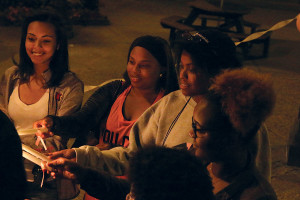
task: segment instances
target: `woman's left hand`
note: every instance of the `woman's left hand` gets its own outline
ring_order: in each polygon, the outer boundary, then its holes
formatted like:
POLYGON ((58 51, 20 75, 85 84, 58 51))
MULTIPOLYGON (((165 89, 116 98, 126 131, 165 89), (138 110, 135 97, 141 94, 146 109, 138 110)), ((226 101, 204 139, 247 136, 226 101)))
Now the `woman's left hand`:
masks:
POLYGON ((43 139, 50 137, 54 135, 53 132, 49 131, 53 127, 53 123, 52 118, 48 117, 46 117, 38 121, 34 122, 33 127, 33 128, 37 129, 36 136, 40 136, 43 139), (48 131, 41 131, 41 128, 44 128, 48 131))

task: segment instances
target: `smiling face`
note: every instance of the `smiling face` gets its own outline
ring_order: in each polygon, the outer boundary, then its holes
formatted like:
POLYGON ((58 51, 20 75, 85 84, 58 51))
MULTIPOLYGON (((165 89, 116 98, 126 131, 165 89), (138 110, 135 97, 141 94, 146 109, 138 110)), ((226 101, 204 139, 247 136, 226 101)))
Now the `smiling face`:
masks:
POLYGON ((158 61, 153 57, 151 53, 144 48, 139 46, 135 46, 132 50, 130 54, 127 66, 127 71, 131 84, 134 88, 143 89, 151 89, 155 90, 160 77, 161 69, 161 67, 158 61))
POLYGON ((202 70, 198 68, 197 67, 193 62, 192 58, 189 53, 184 50, 181 55, 181 60, 179 68, 180 78, 180 88, 182 92, 185 96, 192 96, 204 94, 207 92, 209 85, 209 80, 210 78, 208 74, 202 70))
POLYGON ((29 24, 26 37, 25 46, 27 54, 31 60, 35 67, 37 67, 42 66, 47 69, 57 47, 55 29, 53 25, 45 22, 34 21, 29 24))

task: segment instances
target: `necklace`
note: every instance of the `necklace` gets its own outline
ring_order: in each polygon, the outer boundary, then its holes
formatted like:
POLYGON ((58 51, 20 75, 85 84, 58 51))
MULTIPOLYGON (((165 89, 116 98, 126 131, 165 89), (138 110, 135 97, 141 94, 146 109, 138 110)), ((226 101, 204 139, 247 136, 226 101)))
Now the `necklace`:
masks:
POLYGON ((177 115, 171 124, 165 136, 163 141, 162 146, 164 146, 167 139, 171 131, 178 120, 178 119, 189 102, 191 98, 190 96, 189 98, 182 109, 181 110, 177 115))

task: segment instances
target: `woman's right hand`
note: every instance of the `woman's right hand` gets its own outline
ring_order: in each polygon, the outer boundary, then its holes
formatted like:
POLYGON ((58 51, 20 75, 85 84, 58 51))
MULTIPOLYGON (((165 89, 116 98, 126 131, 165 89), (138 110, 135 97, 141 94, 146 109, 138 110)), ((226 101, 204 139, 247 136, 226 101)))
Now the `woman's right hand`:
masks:
POLYGON ((44 139, 50 137, 54 135, 53 132, 49 131, 51 130, 53 126, 53 122, 52 118, 48 117, 46 117, 38 121, 34 122, 33 127, 33 128, 37 129, 36 136, 39 136, 44 139), (45 128, 47 130, 45 131, 40 129, 45 128))
POLYGON ((52 160, 60 158, 65 158, 70 160, 76 162, 76 153, 74 149, 65 149, 63 150, 50 153, 48 153, 48 157, 52 160))
POLYGON ((77 180, 78 176, 80 176, 82 169, 80 166, 80 165, 73 161, 65 158, 59 157, 61 158, 58 158, 49 162, 44 162, 41 164, 43 172, 44 171, 48 171, 46 172, 51 173, 51 175, 53 178, 62 177, 73 180, 77 180))
POLYGON ((62 177, 73 180, 77 180, 78 176, 80 176, 81 173, 80 172, 82 171, 80 165, 73 161, 63 158, 60 157, 60 158, 54 160, 48 163, 47 164, 48 167, 53 169, 55 170, 52 170, 51 174, 53 178, 60 177, 62 177))
POLYGON ((63 172, 71 171, 70 170, 61 168, 62 167, 66 164, 69 164, 70 166, 74 166, 74 170, 75 172, 78 165, 77 163, 76 165, 76 153, 74 149, 64 149, 66 150, 56 151, 58 152, 48 153, 46 154, 51 161, 47 163, 48 162, 43 161, 41 164, 41 167, 43 171, 47 171, 47 173, 51 173, 51 176, 56 177, 57 175, 59 176, 63 176, 66 178, 72 179, 76 179, 75 174, 69 174, 69 176, 66 175, 67 173, 64 174, 63 172))

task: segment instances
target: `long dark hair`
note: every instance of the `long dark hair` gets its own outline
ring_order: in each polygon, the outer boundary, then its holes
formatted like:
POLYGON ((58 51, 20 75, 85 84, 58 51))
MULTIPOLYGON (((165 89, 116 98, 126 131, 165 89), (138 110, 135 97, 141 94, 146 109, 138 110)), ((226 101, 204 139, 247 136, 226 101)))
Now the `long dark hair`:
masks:
POLYGON ((14 59, 13 61, 19 68, 19 73, 21 78, 21 82, 28 82, 30 76, 34 74, 34 69, 33 64, 26 51, 25 45, 28 27, 30 23, 35 21, 44 22, 52 24, 55 28, 56 39, 58 48, 56 49, 52 58, 49 65, 49 70, 50 68, 52 74, 50 80, 47 82, 45 87, 53 87, 59 85, 65 73, 69 71, 68 46, 67 38, 65 33, 63 19, 59 16, 49 11, 40 11, 42 12, 35 13, 24 20, 22 28, 22 32, 19 53, 19 64, 14 59))
MULTIPOLYGON (((161 37, 146 35, 147 36, 142 36, 135 39, 132 43, 129 49, 127 59, 127 63, 128 63, 130 55, 131 52, 134 47, 139 46, 144 48, 149 51, 152 55, 157 60, 164 71, 157 86, 158 89, 162 89, 161 88, 165 90, 165 95, 169 93, 178 89, 178 83, 175 68, 172 54, 171 49, 167 41, 161 37)), ((125 80, 126 84, 130 85, 130 80, 128 76, 127 70, 126 70, 123 76, 125 80)))

